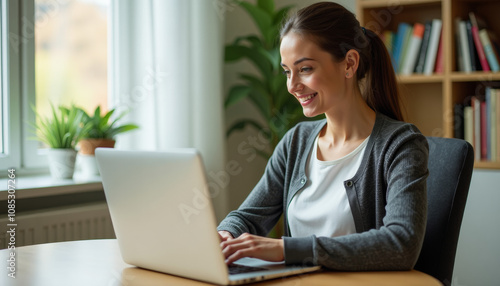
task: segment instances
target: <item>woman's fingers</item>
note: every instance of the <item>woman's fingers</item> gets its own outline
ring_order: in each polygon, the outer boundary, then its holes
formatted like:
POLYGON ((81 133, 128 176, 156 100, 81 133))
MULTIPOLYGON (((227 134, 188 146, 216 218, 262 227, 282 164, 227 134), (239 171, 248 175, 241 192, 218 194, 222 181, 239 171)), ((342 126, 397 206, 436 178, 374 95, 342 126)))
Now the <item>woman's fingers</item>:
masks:
POLYGON ((248 234, 244 234, 239 237, 231 240, 226 240, 221 243, 222 250, 227 264, 230 264, 239 259, 245 257, 250 257, 257 258, 269 261, 283 261, 284 257, 283 252, 283 239, 274 239, 263 237, 248 234))
POLYGON ((222 242, 234 239, 231 233, 227 231, 218 231, 219 236, 221 241, 222 242))

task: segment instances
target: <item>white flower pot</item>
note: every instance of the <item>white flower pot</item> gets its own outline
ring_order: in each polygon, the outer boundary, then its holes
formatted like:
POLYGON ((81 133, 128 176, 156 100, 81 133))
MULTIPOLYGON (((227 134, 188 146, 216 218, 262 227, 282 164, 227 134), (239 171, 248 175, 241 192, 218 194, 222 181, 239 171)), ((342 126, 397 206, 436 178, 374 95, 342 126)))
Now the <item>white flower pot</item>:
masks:
POLYGON ((72 179, 75 167, 76 156, 77 154, 76 150, 70 149, 60 149, 54 148, 48 150, 48 159, 51 176, 55 179, 72 179))
POLYGON ((100 175, 96 159, 94 155, 92 155, 78 154, 78 160, 81 173, 83 177, 87 178, 91 178, 100 175))

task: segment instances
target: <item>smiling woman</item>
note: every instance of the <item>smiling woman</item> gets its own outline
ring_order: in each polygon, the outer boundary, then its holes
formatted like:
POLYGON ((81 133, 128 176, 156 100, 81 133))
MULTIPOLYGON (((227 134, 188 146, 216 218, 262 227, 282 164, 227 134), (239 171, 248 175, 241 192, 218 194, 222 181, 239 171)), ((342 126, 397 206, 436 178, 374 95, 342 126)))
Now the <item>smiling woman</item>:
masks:
POLYGON ((287 77, 287 89, 301 104, 304 113, 308 118, 324 113, 326 120, 303 122, 290 129, 275 149, 263 176, 239 209, 228 214, 218 227, 226 262, 231 263, 242 257, 254 257, 272 261, 284 261, 288 264, 312 264, 338 270, 396 270, 411 269, 416 263, 424 237, 426 218, 426 188, 428 148, 427 140, 414 125, 402 122, 397 86, 389 55, 383 43, 373 31, 361 27, 353 14, 338 4, 331 2, 320 2, 302 9, 288 19, 281 30, 281 65, 287 77), (263 238, 275 224, 282 213, 284 217, 284 237, 280 239, 263 238))

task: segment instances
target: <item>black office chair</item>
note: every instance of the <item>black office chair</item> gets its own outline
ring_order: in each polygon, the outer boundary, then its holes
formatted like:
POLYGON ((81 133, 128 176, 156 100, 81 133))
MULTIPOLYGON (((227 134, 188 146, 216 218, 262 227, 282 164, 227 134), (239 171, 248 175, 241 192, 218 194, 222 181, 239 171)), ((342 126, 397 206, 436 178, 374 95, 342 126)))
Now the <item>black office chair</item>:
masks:
POLYGON ((422 249, 415 268, 436 278, 446 285, 451 285, 456 252, 460 229, 474 165, 474 152, 472 146, 464 140, 433 137, 427 137, 429 145, 429 157, 428 166, 430 175, 427 180, 428 208, 428 214, 426 232, 422 249))

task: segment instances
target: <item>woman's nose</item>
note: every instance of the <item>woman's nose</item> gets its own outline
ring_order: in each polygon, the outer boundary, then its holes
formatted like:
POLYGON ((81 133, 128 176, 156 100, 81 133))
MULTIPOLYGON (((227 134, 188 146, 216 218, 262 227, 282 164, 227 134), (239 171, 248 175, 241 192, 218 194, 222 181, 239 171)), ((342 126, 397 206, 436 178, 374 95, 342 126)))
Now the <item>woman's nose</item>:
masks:
POLYGON ((293 94, 294 93, 301 90, 303 87, 303 86, 298 77, 293 75, 292 74, 288 80, 288 89, 289 93, 293 94))

